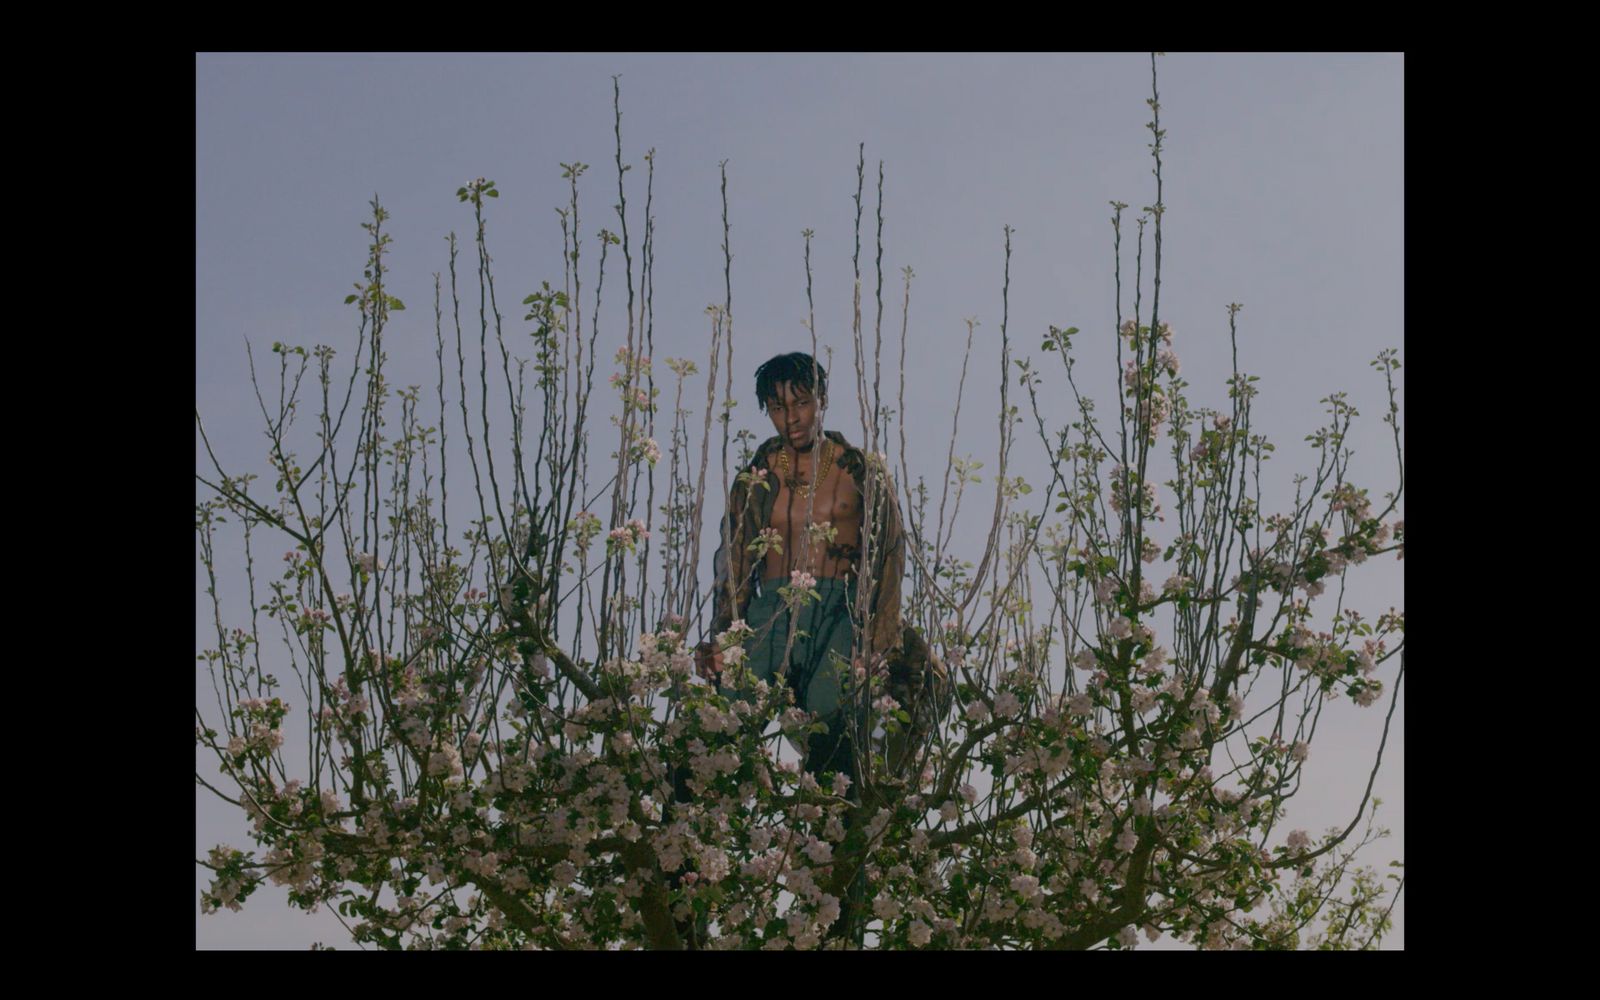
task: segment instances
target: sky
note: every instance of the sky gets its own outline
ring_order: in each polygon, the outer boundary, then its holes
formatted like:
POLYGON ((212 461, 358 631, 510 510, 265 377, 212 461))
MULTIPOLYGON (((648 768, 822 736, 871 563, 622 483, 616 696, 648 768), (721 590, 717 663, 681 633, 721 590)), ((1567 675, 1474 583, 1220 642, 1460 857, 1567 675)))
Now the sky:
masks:
MULTIPOLYGON (((581 161, 580 228, 592 270, 600 227, 618 231, 612 75, 619 75, 630 235, 641 236, 646 151, 654 149, 655 356, 696 358, 705 377, 709 304, 724 300, 720 164, 726 164, 734 328, 735 427, 770 434, 753 398, 753 368, 772 354, 809 348, 802 230, 811 228, 818 341, 834 350, 831 426, 858 442, 850 330, 857 152, 864 142, 867 174, 862 261, 868 344, 872 342, 872 245, 878 163, 883 162, 884 371, 899 354, 901 268, 913 267, 906 372, 907 467, 935 485, 942 474, 968 316, 979 322, 954 450, 994 466, 1005 233, 1012 226, 1007 330, 1013 358, 1030 357, 1045 376, 1044 417, 1052 429, 1075 418, 1057 358, 1037 350, 1048 326, 1079 326, 1079 381, 1110 415, 1116 306, 1110 201, 1126 201, 1124 256, 1131 255, 1134 215, 1156 200, 1148 134, 1149 54, 198 54, 196 60, 196 404, 212 446, 230 467, 264 472, 265 438, 248 377, 247 340, 261 363, 273 341, 354 349, 357 313, 343 301, 366 261, 368 203, 376 194, 391 215, 388 289, 409 307, 390 318, 390 383, 432 385, 434 273, 446 270, 446 236, 454 230, 470 252, 472 212, 454 193, 474 177, 494 179, 503 195, 488 207, 488 239, 509 336, 527 329, 515 304, 544 281, 561 284, 562 163, 581 161)), ((1361 414, 1351 435, 1352 477, 1378 497, 1395 483, 1382 380, 1367 364, 1384 347, 1403 348, 1403 57, 1397 54, 1170 54, 1157 60, 1164 145, 1161 316, 1173 325, 1191 403, 1225 407, 1229 367, 1227 303, 1239 301, 1239 367, 1260 377, 1255 419, 1278 447, 1266 474, 1282 507, 1316 457, 1303 439, 1325 420, 1321 398, 1343 390, 1361 414)), ((1364 711, 1340 700, 1325 712, 1290 823, 1313 831, 1348 823, 1368 778, 1388 694, 1364 711)), ((298 948, 347 940, 334 918, 287 909, 283 889, 264 888, 239 912, 200 916, 197 896, 208 881, 196 866, 197 948, 298 948)), ((1404 857, 1404 692, 1375 790, 1392 837, 1367 851, 1369 865, 1404 857)), ((1403 564, 1386 557, 1354 570, 1348 603, 1371 618, 1403 603, 1403 564)), ((217 842, 249 848, 246 820, 197 785, 196 858, 217 842)), ((619 255, 611 259, 599 327, 601 364, 625 341, 619 255)), ((1012 472, 1042 484, 1045 452, 1028 416, 1012 472)), ((215 640, 197 558, 197 651, 215 640)), ((1404 897, 1384 948, 1404 947, 1404 897)), ((197 706, 210 704, 210 682, 197 670, 197 706)), ((238 593, 223 574, 224 602, 237 609, 238 593)), ((1123 310, 1131 312, 1132 274, 1126 273, 1123 310)))

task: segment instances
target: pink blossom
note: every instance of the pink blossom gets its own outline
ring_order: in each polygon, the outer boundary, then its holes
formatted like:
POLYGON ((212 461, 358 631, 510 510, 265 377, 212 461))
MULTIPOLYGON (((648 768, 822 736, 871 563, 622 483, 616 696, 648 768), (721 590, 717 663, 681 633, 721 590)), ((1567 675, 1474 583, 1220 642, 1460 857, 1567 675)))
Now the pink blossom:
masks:
POLYGON ((1011 879, 1010 885, 1011 889, 1030 901, 1041 894, 1038 877, 1029 875, 1020 875, 1011 879))
POLYGON ((804 853, 814 862, 818 864, 825 864, 832 860, 832 847, 824 841, 812 837, 804 849, 804 853))

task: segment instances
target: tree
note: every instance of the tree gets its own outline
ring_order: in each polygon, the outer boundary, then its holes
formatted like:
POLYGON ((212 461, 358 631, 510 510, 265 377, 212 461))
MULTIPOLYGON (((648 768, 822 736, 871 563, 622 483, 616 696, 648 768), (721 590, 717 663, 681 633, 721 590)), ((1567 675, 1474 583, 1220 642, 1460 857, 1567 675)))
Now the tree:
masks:
MULTIPOLYGON (((216 706, 196 707, 196 736, 234 786, 212 789, 251 816, 256 851, 219 847, 199 862, 215 873, 203 907, 240 907, 264 878, 289 886, 296 906, 334 905, 360 941, 397 946, 806 948, 835 944, 847 886, 863 870, 877 947, 1127 947, 1164 931, 1207 947, 1367 946, 1382 937, 1390 894, 1356 854, 1377 835, 1365 797, 1348 828, 1315 840, 1299 829, 1272 848, 1328 698, 1394 706, 1403 672, 1403 616, 1392 609, 1371 621, 1342 605, 1346 581, 1365 559, 1403 551, 1403 467, 1391 351, 1374 361, 1388 384, 1398 480, 1380 507, 1346 475, 1352 407, 1337 394, 1289 510, 1262 510, 1262 464, 1275 449, 1250 419, 1256 379, 1235 367, 1222 408, 1191 407, 1160 301, 1162 135, 1152 60, 1152 128, 1157 198, 1136 220, 1133 316, 1118 319, 1121 406, 1103 427, 1073 365, 1077 328, 1051 328, 1040 348, 1061 358, 1077 414, 1053 433, 1032 360, 1014 360, 1001 322, 1002 395, 993 505, 981 553, 963 552, 929 490, 900 463, 911 555, 906 617, 940 653, 955 681, 955 715, 922 740, 911 768, 889 768, 880 739, 853 789, 798 772, 783 743, 815 724, 773 691, 756 707, 724 698, 692 676, 689 635, 700 608, 701 531, 730 489, 706 484, 716 418, 726 471, 731 433, 732 297, 709 310, 711 342, 696 469, 684 392, 700 372, 689 359, 667 359, 675 397, 666 455, 658 444, 649 298, 654 238, 648 191, 638 269, 629 232, 619 123, 616 163, 621 234, 600 230, 595 311, 613 247, 624 259, 627 337, 608 382, 621 412, 603 486, 588 486, 598 327, 584 328, 577 184, 587 165, 565 164, 573 195, 561 214, 566 274, 523 299, 534 357, 513 359, 495 295, 484 211, 496 184, 480 178, 456 191, 473 214, 480 317, 476 366, 461 330, 456 240, 450 237, 449 290, 436 283, 437 389, 393 389, 385 379, 385 325, 402 304, 385 290, 386 212, 374 199, 367 267, 350 300, 360 313, 355 363, 344 378, 332 348, 274 344, 279 392, 259 397, 270 445, 271 494, 208 451, 196 526, 215 604, 216 645, 201 655, 215 682, 216 706), (220 534, 237 529, 251 553, 264 535, 289 539, 283 572, 258 595, 254 559, 247 562, 250 627, 225 624, 212 557, 220 534), (1041 491, 1007 472, 1023 415, 1007 393, 1023 388, 1053 476, 1041 491), (263 662, 259 612, 275 625, 299 691, 285 692, 263 662), (447 487, 464 451, 471 472, 467 522, 447 487), (688 767, 696 800, 667 810, 674 767, 688 767), (291 710, 305 717, 305 757, 284 739, 291 710), (1318 630, 1311 607, 1337 582, 1330 627, 1318 630), (1142 310, 1146 229, 1152 250, 1149 317, 1142 310), (655 499, 656 469, 667 459, 665 501, 655 499), (495 462, 509 425, 511 463, 495 462)), ((868 451, 889 451, 892 414, 867 368, 858 256, 855 368, 863 399, 872 401, 868 451)), ((903 738, 924 703, 900 704, 877 673, 862 678, 870 728, 903 738)), ((951 456, 956 506, 978 471, 951 456)), ((1113 204, 1119 285, 1125 204, 1113 204)))

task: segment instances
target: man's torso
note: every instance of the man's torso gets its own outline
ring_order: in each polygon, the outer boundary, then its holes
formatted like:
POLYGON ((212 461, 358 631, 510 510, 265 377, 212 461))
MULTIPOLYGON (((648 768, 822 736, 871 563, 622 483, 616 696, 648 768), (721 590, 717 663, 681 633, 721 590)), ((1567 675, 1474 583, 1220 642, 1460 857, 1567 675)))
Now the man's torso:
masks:
MULTIPOLYGON (((819 469, 813 469, 813 453, 819 465, 823 457, 817 452, 800 456, 799 462, 790 467, 787 477, 777 451, 767 458, 768 470, 776 489, 769 526, 779 532, 783 551, 767 550, 762 578, 786 577, 800 569, 819 579, 841 578, 854 573, 862 525, 862 500, 854 479, 839 464, 844 448, 830 440, 827 472, 814 492, 808 489, 819 469), (805 531, 808 524, 831 528, 832 539, 805 531)), ((815 449, 824 447, 820 440, 815 449)))

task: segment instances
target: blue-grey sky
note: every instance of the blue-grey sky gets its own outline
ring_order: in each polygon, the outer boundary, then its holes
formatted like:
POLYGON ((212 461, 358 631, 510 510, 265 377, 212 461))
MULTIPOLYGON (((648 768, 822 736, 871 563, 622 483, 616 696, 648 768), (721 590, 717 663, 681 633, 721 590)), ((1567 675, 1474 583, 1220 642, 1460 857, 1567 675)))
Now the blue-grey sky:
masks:
MULTIPOLYGON (((560 162, 589 163, 579 189, 588 296, 599 228, 617 224, 611 75, 620 73, 630 235, 642 236, 645 151, 655 149, 655 355, 705 359, 710 329, 703 308, 724 298, 719 163, 727 161, 735 339, 735 426, 770 434, 753 401, 753 367, 777 352, 808 348, 801 230, 812 228, 818 339, 834 349, 832 427, 860 440, 851 369, 851 261, 858 142, 867 144, 863 261, 869 345, 876 168, 884 161, 884 371, 899 353, 901 267, 913 267, 906 397, 910 472, 938 482, 969 315, 980 321, 956 448, 993 468, 1004 225, 1013 226, 1009 326, 1013 358, 1032 355, 1046 377, 1046 422, 1053 428, 1074 418, 1057 359, 1037 349, 1047 325, 1081 327, 1079 380, 1111 415, 1115 302, 1109 201, 1127 201, 1125 256, 1131 256, 1134 214, 1156 199, 1148 146, 1150 58, 1143 54, 631 54, 198 55, 196 65, 196 401, 214 448, 239 468, 264 471, 265 438, 249 385, 244 342, 255 345, 258 366, 273 340, 354 349, 356 311, 341 302, 364 267, 367 203, 376 193, 392 216, 389 290, 409 305, 388 327, 391 384, 433 383, 433 274, 446 268, 446 234, 460 234, 469 271, 472 213, 453 193, 473 177, 494 178, 503 196, 489 205, 489 242, 508 338, 517 353, 522 296, 562 274, 557 208, 569 197, 560 162)), ((1380 378, 1367 364, 1383 347, 1403 347, 1403 58, 1395 54, 1172 54, 1159 59, 1164 145, 1162 317, 1173 324, 1192 403, 1226 405, 1227 302, 1240 302, 1239 365, 1261 378, 1256 421, 1279 446, 1267 474, 1286 501, 1294 473, 1311 473, 1316 459, 1302 439, 1324 420, 1321 397, 1345 389, 1362 414, 1351 437, 1353 477, 1379 496, 1395 479, 1380 378)), ((1337 702, 1325 712, 1289 825, 1313 831, 1348 822, 1370 768, 1388 698, 1368 710, 1337 702)), ((198 947, 299 947, 346 938, 332 917, 287 910, 282 889, 263 889, 241 912, 198 917, 199 870, 195 882, 198 947)), ((1377 789, 1392 836, 1367 855, 1375 867, 1403 856, 1403 694, 1377 789)), ((1372 616, 1402 603, 1403 564, 1385 559, 1354 570, 1350 605, 1372 616)), ((197 857, 217 842, 248 848, 245 821, 197 788, 197 857)), ((625 338, 620 253, 612 253, 600 323, 601 368, 625 338)), ((1014 471, 1042 484, 1043 449, 1027 417, 1014 471)), ((197 644, 209 644, 209 605, 197 596, 197 644)), ((1386 948, 1404 945, 1403 898, 1386 948)), ((197 705, 209 704, 210 683, 197 676, 197 705)), ((1132 270, 1124 278, 1124 312, 1132 312, 1132 270)))

